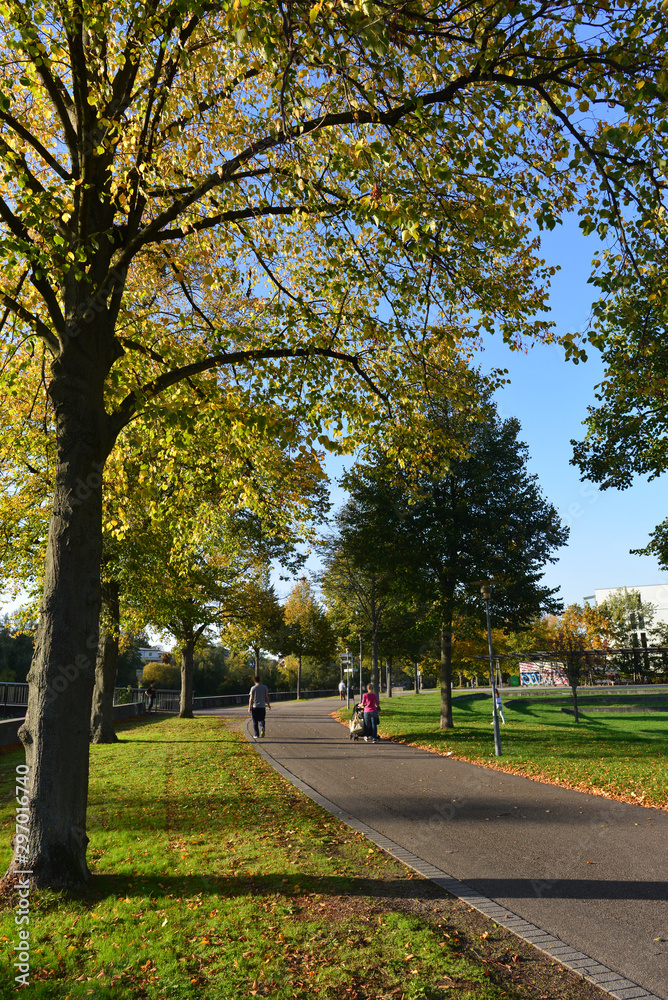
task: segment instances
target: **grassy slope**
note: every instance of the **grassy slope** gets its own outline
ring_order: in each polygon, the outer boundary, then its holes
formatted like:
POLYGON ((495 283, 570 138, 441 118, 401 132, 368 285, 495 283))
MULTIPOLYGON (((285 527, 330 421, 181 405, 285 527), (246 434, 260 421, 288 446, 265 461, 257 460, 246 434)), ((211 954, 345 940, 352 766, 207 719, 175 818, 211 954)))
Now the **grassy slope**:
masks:
MULTIPOLYGON (((89 856, 96 875, 87 893, 75 898, 44 891, 31 893, 31 998, 83 998, 129 1000, 231 1000, 255 996, 360 1000, 437 1000, 454 995, 479 1000, 548 996, 561 1000, 600 997, 599 991, 549 962, 425 880, 407 874, 406 869, 318 808, 268 766, 238 732, 220 720, 167 718, 120 726, 122 744, 91 747, 89 856)), ((7 865, 14 812, 14 770, 23 753, 0 755, 0 863, 7 865)), ((0 917, 0 936, 5 948, 0 977, 0 996, 13 996, 14 897, 8 897, 0 917)))
POLYGON ((579 725, 555 703, 540 703, 517 699, 511 707, 512 693, 504 693, 504 714, 507 724, 501 727, 502 758, 495 758, 491 721, 491 698, 455 698, 453 712, 454 730, 439 730, 439 693, 422 693, 417 696, 410 694, 382 701, 381 734, 467 760, 614 798, 668 808, 668 718, 662 713, 614 715, 586 713, 586 699, 580 699, 583 710, 579 725))

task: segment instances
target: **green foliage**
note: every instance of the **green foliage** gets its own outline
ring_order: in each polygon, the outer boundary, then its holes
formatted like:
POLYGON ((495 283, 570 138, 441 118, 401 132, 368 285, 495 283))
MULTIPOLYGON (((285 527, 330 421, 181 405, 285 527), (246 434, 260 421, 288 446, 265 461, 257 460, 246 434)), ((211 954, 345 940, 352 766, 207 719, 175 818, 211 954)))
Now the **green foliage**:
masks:
POLYGON ((26 681, 33 654, 33 637, 22 628, 14 625, 6 615, 0 622, 0 680, 23 682, 26 681))
POLYGON ((312 587, 306 578, 302 578, 292 589, 284 606, 284 615, 286 630, 284 649, 298 657, 313 657, 323 660, 334 658, 336 650, 336 642, 330 621, 315 597, 312 587))
POLYGON ((142 678, 142 686, 148 686, 151 682, 155 683, 157 688, 172 690, 179 690, 181 686, 181 676, 180 667, 174 663, 152 662, 148 662, 144 668, 142 678))
POLYGON ((269 566, 258 567, 254 576, 247 580, 245 587, 245 614, 224 623, 220 634, 225 642, 239 649, 245 645, 252 650, 258 670, 260 666, 261 653, 263 649, 278 654, 285 642, 285 628, 284 615, 273 587, 269 581, 269 566))
MULTIPOLYGON (((340 668, 337 660, 310 656, 302 657, 301 680, 302 689, 312 691, 333 690, 337 688, 340 678, 340 668)), ((298 663, 297 657, 288 654, 280 663, 278 669, 279 683, 276 690, 296 690, 297 683, 298 663)), ((262 674, 266 684, 266 674, 262 674)))
POLYGON ((130 685, 136 688, 137 680, 137 671, 144 668, 144 663, 139 652, 139 648, 144 648, 150 645, 148 637, 141 632, 139 635, 121 636, 121 650, 118 657, 116 681, 116 686, 130 685))
POLYGON ((597 605, 598 611, 607 619, 609 633, 615 646, 620 647, 630 647, 642 645, 642 636, 645 642, 651 645, 661 643, 665 628, 655 625, 656 606, 648 602, 642 601, 640 593, 636 590, 629 590, 625 588, 619 588, 597 605))
POLYGON ((220 688, 224 685, 227 675, 227 667, 228 651, 222 645, 200 640, 194 650, 194 669, 193 682, 196 696, 211 696, 222 693, 220 688))

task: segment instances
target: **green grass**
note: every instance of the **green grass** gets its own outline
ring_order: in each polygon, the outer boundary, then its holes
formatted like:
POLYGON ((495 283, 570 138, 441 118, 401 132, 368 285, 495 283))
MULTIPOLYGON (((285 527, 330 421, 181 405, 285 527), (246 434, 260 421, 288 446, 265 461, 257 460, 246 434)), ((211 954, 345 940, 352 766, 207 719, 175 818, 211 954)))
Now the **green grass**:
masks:
MULTIPOLYGON (((248 997, 399 1000, 439 1000, 451 995, 478 1000, 538 995, 512 985, 515 971, 496 975, 495 968, 511 969, 489 950, 495 937, 460 932, 443 915, 455 902, 426 880, 415 879, 401 865, 321 810, 269 767, 240 734, 218 719, 181 720, 172 717, 122 726, 120 745, 92 747, 89 810, 89 857, 95 876, 86 892, 75 897, 44 890, 31 892, 31 998, 115 1000, 233 1000, 248 997)), ((17 751, 0 756, 0 862, 6 869, 14 811, 14 768, 24 757, 17 751)), ((0 996, 14 995, 13 946, 17 940, 12 897, 8 897, 0 924, 6 959, 0 971, 0 996)), ((496 948, 509 955, 507 940, 497 939, 496 948)))
POLYGON ((668 715, 659 713, 625 715, 587 714, 585 697, 580 698, 581 720, 577 725, 572 717, 562 712, 560 704, 517 699, 511 708, 507 703, 513 701, 512 693, 504 693, 504 714, 507 724, 501 726, 502 758, 495 758, 491 720, 491 697, 455 698, 453 710, 454 729, 439 730, 440 696, 437 692, 382 699, 381 734, 470 761, 582 790, 624 800, 668 808, 668 715))

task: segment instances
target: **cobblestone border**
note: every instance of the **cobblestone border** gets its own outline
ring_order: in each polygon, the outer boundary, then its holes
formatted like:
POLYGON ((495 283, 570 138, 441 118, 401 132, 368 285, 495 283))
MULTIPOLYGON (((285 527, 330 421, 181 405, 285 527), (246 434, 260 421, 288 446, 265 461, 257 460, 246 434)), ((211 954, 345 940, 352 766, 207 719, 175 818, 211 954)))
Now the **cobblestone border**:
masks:
POLYGON ((584 979, 596 985, 616 1000, 663 1000, 642 987, 567 944, 492 900, 440 869, 420 858, 348 813, 322 795, 275 760, 262 744, 252 738, 247 721, 242 727, 246 738, 273 768, 317 804, 407 866, 511 932, 584 979))

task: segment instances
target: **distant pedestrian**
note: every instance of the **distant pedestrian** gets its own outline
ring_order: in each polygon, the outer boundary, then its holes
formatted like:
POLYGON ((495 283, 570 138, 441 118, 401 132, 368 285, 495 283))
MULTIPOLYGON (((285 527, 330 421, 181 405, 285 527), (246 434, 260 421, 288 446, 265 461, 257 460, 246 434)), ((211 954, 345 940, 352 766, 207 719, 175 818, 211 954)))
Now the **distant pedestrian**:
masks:
POLYGON ((495 696, 497 714, 501 720, 504 725, 505 721, 503 713, 502 701, 500 693, 497 690, 495 696))
POLYGON ((253 717, 254 739, 264 738, 265 734, 265 724, 266 708, 271 708, 269 700, 269 694, 267 686, 260 682, 259 674, 254 676, 254 684, 250 691, 248 712, 253 717))
POLYGON ((362 698, 361 704, 363 709, 365 729, 365 741, 368 742, 371 740, 375 743, 379 742, 377 729, 379 718, 379 700, 373 689, 373 685, 371 683, 367 685, 367 689, 362 698))
POLYGON ((345 700, 346 696, 346 686, 345 681, 341 680, 338 685, 338 689, 340 697, 340 700, 345 700))
POLYGON ((151 712, 153 708, 154 701, 157 693, 157 690, 155 686, 155 682, 152 681, 146 690, 146 696, 148 701, 148 705, 147 712, 151 712))

